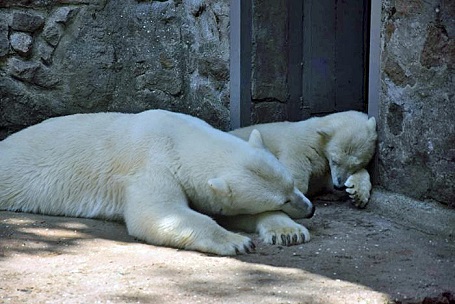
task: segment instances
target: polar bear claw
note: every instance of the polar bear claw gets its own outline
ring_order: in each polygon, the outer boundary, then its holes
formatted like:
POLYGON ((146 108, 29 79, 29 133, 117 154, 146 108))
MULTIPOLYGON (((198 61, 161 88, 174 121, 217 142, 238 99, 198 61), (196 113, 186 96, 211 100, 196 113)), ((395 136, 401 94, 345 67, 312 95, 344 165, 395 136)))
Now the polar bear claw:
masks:
POLYGON ((371 187, 370 177, 368 173, 365 169, 362 169, 350 176, 345 183, 346 188, 347 187, 346 191, 349 195, 353 202, 356 207, 360 208, 364 208, 367 204, 369 200, 372 186, 371 187))

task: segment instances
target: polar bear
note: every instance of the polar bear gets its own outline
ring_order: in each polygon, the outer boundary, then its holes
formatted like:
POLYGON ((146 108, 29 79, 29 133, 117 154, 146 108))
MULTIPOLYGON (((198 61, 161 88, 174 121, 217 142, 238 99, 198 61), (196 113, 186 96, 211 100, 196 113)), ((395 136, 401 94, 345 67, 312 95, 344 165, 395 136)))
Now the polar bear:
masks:
POLYGON ((300 122, 281 122, 256 125, 235 130, 231 133, 246 140, 253 129, 259 130, 266 146, 286 167, 292 174, 298 188, 305 194, 311 197, 324 191, 331 191, 334 187, 339 189, 345 186, 356 207, 362 208, 366 206, 370 196, 371 186, 370 177, 365 168, 372 158, 375 150, 377 135, 375 117, 370 118, 364 113, 356 111, 345 111, 324 116, 311 118, 300 122))
MULTIPOLYGON (((255 246, 248 237, 228 231, 217 224, 210 216, 217 215, 257 214, 270 211, 281 212, 300 217, 311 217, 314 212, 313 204, 295 187, 291 174, 263 146, 259 131, 252 131, 249 143, 216 129, 201 120, 188 115, 159 110, 150 110, 136 114, 110 113, 78 114, 50 119, 12 135, 0 142, 0 210, 18 211, 56 215, 117 220, 123 220, 130 235, 152 244, 174 247, 222 255, 250 252, 255 246)), ((290 233, 304 234, 306 228, 292 227, 290 233)))

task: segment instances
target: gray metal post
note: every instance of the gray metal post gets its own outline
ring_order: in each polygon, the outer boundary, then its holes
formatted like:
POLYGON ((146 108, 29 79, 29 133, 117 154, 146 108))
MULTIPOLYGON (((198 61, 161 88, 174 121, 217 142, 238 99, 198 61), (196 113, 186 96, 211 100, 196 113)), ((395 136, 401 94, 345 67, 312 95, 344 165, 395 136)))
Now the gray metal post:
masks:
MULTIPOLYGON (((381 87, 380 79, 381 53, 381 42, 380 38, 381 22, 381 9, 382 5, 381 0, 371 0, 370 21, 370 30, 369 65, 368 90, 368 115, 371 117, 375 117, 377 122, 379 122, 379 107, 381 87)), ((378 152, 376 152, 370 167, 370 171, 372 175, 372 182, 375 186, 379 183, 378 152)))
POLYGON ((370 21, 370 34, 369 57, 369 66, 368 89, 368 115, 378 119, 379 111, 380 89, 380 61, 381 43, 380 39, 381 21, 381 0, 372 0, 371 4, 370 21))

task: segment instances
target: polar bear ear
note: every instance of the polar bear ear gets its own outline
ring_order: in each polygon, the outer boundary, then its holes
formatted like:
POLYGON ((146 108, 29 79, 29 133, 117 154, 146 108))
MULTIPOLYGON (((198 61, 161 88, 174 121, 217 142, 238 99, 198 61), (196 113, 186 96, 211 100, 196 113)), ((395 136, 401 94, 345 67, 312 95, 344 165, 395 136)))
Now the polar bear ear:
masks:
POLYGON ((331 130, 327 128, 320 128, 322 129, 318 129, 317 132, 323 139, 328 141, 331 138, 332 134, 331 130))
POLYGON ((211 188, 218 194, 225 196, 229 196, 231 195, 231 191, 229 186, 225 179, 221 178, 213 178, 209 180, 208 179, 208 183, 211 188))
POLYGON ((250 145, 256 148, 265 148, 262 138, 261 134, 260 133, 257 129, 253 129, 253 130, 251 133, 248 141, 250 145))
POLYGON ((367 126, 370 130, 375 131, 376 129, 376 121, 374 117, 370 117, 372 118, 369 118, 367 122, 367 126))

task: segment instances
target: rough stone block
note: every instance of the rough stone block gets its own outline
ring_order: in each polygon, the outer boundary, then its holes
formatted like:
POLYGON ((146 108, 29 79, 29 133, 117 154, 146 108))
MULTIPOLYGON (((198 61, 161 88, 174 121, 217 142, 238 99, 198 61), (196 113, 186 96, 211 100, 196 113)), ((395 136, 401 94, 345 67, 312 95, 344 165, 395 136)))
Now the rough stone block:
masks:
POLYGON ((37 50, 39 58, 46 64, 49 65, 52 63, 52 55, 54 51, 54 48, 47 43, 45 42, 41 42, 43 43, 39 43, 38 46, 37 50))
POLYGON ((198 62, 199 71, 202 76, 208 76, 212 77, 215 81, 227 81, 229 78, 229 68, 227 62, 220 60, 219 58, 206 56, 208 57, 201 58, 198 62))
POLYGON ((163 70, 159 72, 155 71, 151 71, 137 77, 136 82, 137 89, 141 90, 146 89, 155 89, 160 90, 172 95, 177 95, 181 92, 182 88, 182 81, 180 75, 176 71, 170 70, 163 70))
POLYGON ((55 47, 59 42, 63 32, 62 27, 57 24, 52 22, 52 23, 46 25, 43 31, 42 36, 48 43, 55 47))
POLYGON ((287 80, 286 35, 286 28, 287 12, 281 8, 286 6, 284 1, 266 1, 267 6, 261 1, 255 0, 253 3, 253 9, 256 16, 253 22, 252 71, 253 75, 252 84, 252 93, 253 99, 265 99, 272 98, 284 102, 286 101, 288 96, 287 89, 287 80))
POLYGON ((60 23, 65 24, 69 22, 77 13, 79 10, 79 8, 69 7, 59 7, 54 13, 51 17, 56 23, 60 23))
POLYGON ((405 71, 403 69, 397 62, 390 58, 388 58, 385 64, 384 71, 389 78, 397 85, 403 87, 407 85, 413 86, 415 84, 415 80, 410 77, 406 75, 405 71))
POLYGON ((449 66, 453 66, 455 61, 455 40, 448 37, 445 28, 440 25, 429 24, 427 31, 427 38, 425 42, 424 47, 421 54, 421 64, 427 68, 435 66, 439 66, 444 64, 448 64, 449 66))
POLYGON ((44 18, 38 15, 29 13, 27 12, 17 12, 13 14, 13 15, 11 23, 11 27, 13 30, 29 32, 33 32, 43 27, 44 23, 44 18))
POLYGON ((254 104, 252 111, 252 124, 263 123, 282 121, 286 119, 286 113, 285 104, 280 102, 270 100, 272 101, 265 101, 259 102, 254 104))
POLYGON ((34 62, 24 61, 13 57, 9 59, 7 63, 9 74, 14 77, 21 80, 28 82, 32 82, 36 72, 39 67, 39 64, 34 62))
POLYGON ((10 37, 10 43, 13 50, 17 52, 19 55, 23 56, 27 56, 31 53, 33 40, 32 36, 26 33, 22 32, 15 32, 17 33, 13 33, 10 37))
POLYGON ((2 23, 0 23, 0 57, 2 57, 8 54, 9 50, 8 30, 8 28, 6 24, 2 23))
POLYGON ((8 60, 8 68, 9 74, 15 78, 44 88, 53 88, 60 83, 59 79, 46 67, 40 63, 25 61, 13 57, 8 60))
POLYGON ((395 5, 395 6, 397 13, 407 15, 412 15, 421 13, 423 7, 422 2, 422 0, 396 0, 395 5))
POLYGON ((56 75, 54 75, 50 69, 41 64, 40 64, 36 72, 32 81, 32 83, 38 86, 49 89, 51 88, 55 88, 60 82, 60 81, 56 75))

